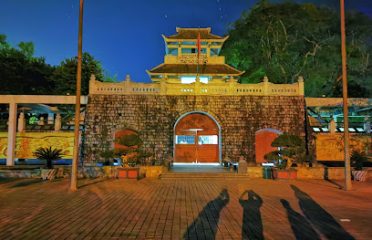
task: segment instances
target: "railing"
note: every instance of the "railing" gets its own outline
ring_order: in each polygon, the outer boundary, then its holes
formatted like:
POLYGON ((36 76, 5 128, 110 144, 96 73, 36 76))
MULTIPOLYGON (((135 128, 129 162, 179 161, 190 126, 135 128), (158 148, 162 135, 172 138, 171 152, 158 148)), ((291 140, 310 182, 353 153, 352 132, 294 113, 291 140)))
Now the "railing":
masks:
POLYGON ((206 84, 199 82, 189 84, 173 83, 168 83, 164 82, 158 83, 139 83, 133 82, 132 83, 128 75, 125 81, 117 83, 109 83, 97 81, 92 74, 89 87, 89 94, 124 95, 132 94, 133 95, 139 94, 144 95, 242 95, 271 96, 304 96, 304 85, 302 77, 299 78, 297 83, 289 84, 278 84, 270 83, 266 76, 263 82, 255 84, 241 84, 232 80, 226 83, 210 83, 206 84))

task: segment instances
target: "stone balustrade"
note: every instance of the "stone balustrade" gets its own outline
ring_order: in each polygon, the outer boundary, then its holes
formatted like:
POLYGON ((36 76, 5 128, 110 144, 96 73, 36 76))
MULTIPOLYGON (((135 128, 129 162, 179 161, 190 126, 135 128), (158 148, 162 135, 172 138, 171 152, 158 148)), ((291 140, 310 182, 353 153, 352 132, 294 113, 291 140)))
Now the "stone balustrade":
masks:
POLYGON ((241 84, 232 80, 226 83, 209 83, 207 84, 199 82, 195 82, 190 84, 172 83, 160 82, 162 83, 140 83, 132 82, 128 75, 125 81, 116 83, 97 81, 92 74, 89 85, 89 94, 118 95, 138 95, 136 94, 145 95, 241 95, 264 96, 304 96, 304 85, 303 78, 299 77, 298 82, 291 84, 275 84, 270 82, 266 76, 263 81, 263 82, 255 84, 241 84))

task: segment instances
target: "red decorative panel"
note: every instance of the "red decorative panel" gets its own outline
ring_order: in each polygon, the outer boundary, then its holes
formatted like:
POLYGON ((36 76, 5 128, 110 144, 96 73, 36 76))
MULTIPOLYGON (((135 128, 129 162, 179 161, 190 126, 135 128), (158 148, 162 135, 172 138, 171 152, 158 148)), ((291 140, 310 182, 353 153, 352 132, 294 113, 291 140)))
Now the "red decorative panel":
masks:
POLYGON ((267 129, 268 130, 264 129, 256 132, 255 137, 255 147, 256 163, 260 163, 267 162, 265 158, 264 159, 265 154, 266 154, 272 151, 276 150, 276 148, 271 146, 271 144, 275 138, 279 135, 279 131, 275 130, 267 129))

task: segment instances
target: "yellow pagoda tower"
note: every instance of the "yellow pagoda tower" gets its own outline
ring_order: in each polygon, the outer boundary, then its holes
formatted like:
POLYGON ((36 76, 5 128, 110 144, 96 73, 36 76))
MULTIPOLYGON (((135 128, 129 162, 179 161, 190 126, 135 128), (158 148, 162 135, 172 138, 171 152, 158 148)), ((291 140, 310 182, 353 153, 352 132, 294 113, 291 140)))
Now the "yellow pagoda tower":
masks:
POLYGON ((211 28, 178 28, 177 26, 175 35, 167 36, 162 35, 166 45, 166 54, 164 58, 164 63, 157 66, 147 72, 154 83, 166 82, 167 83, 182 83, 186 84, 198 81, 202 83, 224 83, 230 81, 237 81, 240 75, 244 73, 226 64, 224 56, 219 56, 223 43, 227 40, 228 36, 224 37, 218 36, 211 33, 211 28))

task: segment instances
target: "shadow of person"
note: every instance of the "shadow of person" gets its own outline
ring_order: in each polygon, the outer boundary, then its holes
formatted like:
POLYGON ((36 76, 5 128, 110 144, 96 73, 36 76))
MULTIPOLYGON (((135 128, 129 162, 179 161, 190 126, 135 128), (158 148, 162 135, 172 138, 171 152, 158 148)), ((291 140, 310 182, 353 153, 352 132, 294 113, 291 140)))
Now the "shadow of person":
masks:
POLYGON ((20 181, 19 181, 15 183, 15 184, 10 187, 13 188, 23 187, 35 184, 41 183, 44 181, 41 179, 28 179, 20 181))
POLYGON ((263 202, 260 196, 253 191, 250 190, 245 192, 240 196, 239 201, 240 205, 243 207, 242 232, 242 239, 254 239, 256 240, 260 239, 264 239, 263 234, 263 226, 261 217, 260 208, 262 206, 263 202), (248 194, 248 199, 244 200, 243 198, 246 193, 248 194))
POLYGON ((197 218, 189 225, 186 231, 183 236, 183 239, 214 239, 217 231, 217 227, 220 215, 220 211, 226 206, 229 201, 229 195, 226 189, 223 189, 220 193, 218 197, 207 203, 207 204, 199 214, 197 218))
POLYGON ((317 232, 315 231, 306 218, 297 212, 290 206, 289 202, 283 199, 280 200, 280 201, 287 212, 288 219, 290 223, 293 232, 294 232, 296 239, 307 240, 316 240, 320 239, 320 238, 317 232))
POLYGON ((300 207, 302 211, 309 221, 325 236, 329 239, 335 239, 339 240, 348 239, 355 239, 346 231, 343 228, 334 218, 306 193, 302 191, 297 187, 293 185, 290 186, 294 191, 297 198, 298 198, 300 207))

